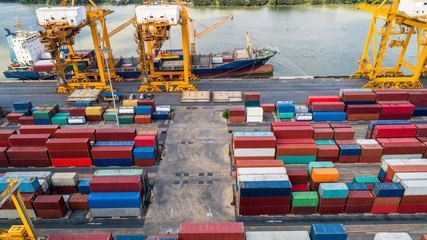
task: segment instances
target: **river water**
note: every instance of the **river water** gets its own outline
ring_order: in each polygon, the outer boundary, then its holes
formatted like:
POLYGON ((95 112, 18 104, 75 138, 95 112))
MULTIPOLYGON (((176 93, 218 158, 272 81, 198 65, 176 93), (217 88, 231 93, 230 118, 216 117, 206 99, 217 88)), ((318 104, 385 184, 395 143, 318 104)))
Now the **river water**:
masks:
MULTIPOLYGON (((357 62, 360 58, 368 31, 371 19, 371 14, 360 10, 355 10, 353 6, 309 6, 305 7, 232 7, 227 8, 209 7, 187 7, 190 16, 195 22, 195 29, 199 32, 212 24, 229 15, 234 15, 234 20, 228 22, 196 41, 196 46, 199 53, 214 53, 246 46, 246 31, 252 36, 254 48, 272 47, 279 49, 280 53, 268 62, 275 66, 275 76, 299 76, 306 75, 310 76, 351 75, 358 67, 357 62)), ((15 17, 20 17, 24 29, 39 30, 35 10, 38 6, 27 6, 16 3, 0 3, 0 26, 16 30, 14 23, 15 17)), ((132 25, 111 38, 113 53, 115 57, 121 56, 125 57, 136 56, 136 46, 133 35, 134 27, 132 25)), ((134 13, 134 5, 126 6, 105 6, 115 11, 106 18, 109 31, 110 31, 132 17, 134 13)), ((89 29, 87 28, 82 30, 76 39, 75 49, 93 49, 89 29)), ((5 35, 0 33, 0 71, 6 69, 10 61, 5 35)), ((181 41, 179 28, 175 27, 171 33, 171 40, 164 43, 165 48, 180 48, 181 41)), ((4 76, 1 73, 0 80, 5 80, 4 76)))

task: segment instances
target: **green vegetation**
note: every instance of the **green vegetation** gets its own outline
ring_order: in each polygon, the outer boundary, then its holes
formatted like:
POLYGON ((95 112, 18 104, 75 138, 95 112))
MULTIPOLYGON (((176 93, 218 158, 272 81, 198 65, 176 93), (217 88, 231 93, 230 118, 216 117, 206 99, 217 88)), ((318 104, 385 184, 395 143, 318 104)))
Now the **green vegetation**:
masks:
POLYGON ((226 109, 222 114, 222 115, 225 119, 229 119, 229 109, 226 109))

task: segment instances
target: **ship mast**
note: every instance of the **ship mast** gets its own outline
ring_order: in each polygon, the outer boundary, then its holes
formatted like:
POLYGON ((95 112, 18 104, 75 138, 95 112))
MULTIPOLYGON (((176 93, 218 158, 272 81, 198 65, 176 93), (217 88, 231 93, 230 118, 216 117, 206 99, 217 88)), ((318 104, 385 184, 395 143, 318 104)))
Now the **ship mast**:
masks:
POLYGON ((17 29, 18 27, 18 37, 22 37, 23 36, 21 28, 21 22, 19 17, 17 17, 15 18, 16 24, 17 29))

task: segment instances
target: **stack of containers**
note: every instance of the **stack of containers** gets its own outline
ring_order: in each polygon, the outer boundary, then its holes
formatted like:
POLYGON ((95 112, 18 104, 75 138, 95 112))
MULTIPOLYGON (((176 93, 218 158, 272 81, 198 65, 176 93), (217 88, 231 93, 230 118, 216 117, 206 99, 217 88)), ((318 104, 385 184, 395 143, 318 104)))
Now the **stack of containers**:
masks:
POLYGON ((20 125, 35 125, 34 117, 32 116, 21 116, 23 117, 19 117, 18 121, 20 125))
POLYGON ((330 126, 329 124, 312 124, 312 126, 314 130, 314 134, 313 139, 318 140, 322 140, 333 139, 334 137, 334 131, 330 126))
POLYGON ((308 174, 307 170, 301 169, 299 170, 287 170, 287 174, 290 181, 292 185, 292 190, 293 192, 310 191, 308 184, 308 174))
POLYGON ((309 177, 310 189, 313 191, 317 191, 319 187, 320 183, 334 183, 338 182, 339 177, 339 173, 336 168, 318 168, 312 169, 310 174, 309 177))
POLYGON ((98 129, 95 133, 96 139, 98 142, 103 141, 134 141, 136 134, 136 129, 134 128, 126 128, 114 129, 110 129, 104 128, 106 129, 98 129))
POLYGON ((415 108, 415 106, 408 102, 409 103, 380 103, 382 109, 381 110, 380 120, 403 120, 401 119, 407 120, 411 119, 415 108))
POLYGON ((378 143, 375 139, 357 139, 356 141, 359 146, 361 149, 359 160, 360 163, 373 163, 380 162, 382 155, 383 149, 378 143))
POLYGON ((314 132, 313 128, 310 124, 309 122, 272 122, 271 125, 270 131, 272 131, 277 139, 312 139, 314 134, 314 132))
POLYGON ((404 192, 403 186, 399 183, 375 183, 373 189, 374 201, 371 209, 371 213, 396 213, 397 210, 404 192))
POLYGON ((31 113, 32 105, 31 101, 21 101, 19 102, 14 102, 13 106, 15 110, 11 113, 7 115, 7 120, 10 122, 18 122, 22 125, 33 125, 35 124, 33 115, 31 117, 32 111, 31 113))
POLYGON ((134 120, 136 124, 147 124, 151 123, 152 119, 152 107, 150 106, 136 106, 135 109, 135 115, 136 113, 134 120))
POLYGON ((117 141, 113 141, 106 144, 101 145, 95 145, 91 150, 91 154, 94 166, 134 166, 133 158, 133 154, 132 154, 134 146, 133 142, 129 145, 126 141, 122 142, 117 141), (103 146, 107 145, 109 146, 103 146))
POLYGON ((310 229, 310 234, 311 240, 324 240, 328 239, 332 240, 346 240, 347 238, 347 233, 343 225, 341 224, 313 224, 310 229))
POLYGON ((365 138, 367 138, 367 139, 372 137, 372 132, 375 126, 378 125, 402 125, 411 124, 411 122, 407 120, 378 120, 374 121, 370 121, 370 124, 369 122, 367 133, 365 138))
POLYGON ((153 113, 155 110, 155 101, 153 100, 138 100, 138 106, 150 106, 152 110, 153 113))
MULTIPOLYGON (((404 188, 404 192, 398 211, 400 213, 427 213, 427 179, 421 180, 404 180, 400 183, 404 188)), ((419 173, 411 173, 414 175, 419 175, 419 173)))
POLYGON ((102 107, 100 106, 92 106, 90 107, 86 107, 85 110, 85 114, 87 121, 102 121, 103 119, 103 113, 104 111, 102 107))
POLYGON ((8 122, 19 122, 19 118, 20 120, 23 116, 24 118, 24 113, 8 113, 6 117, 8 122))
POLYGON ((346 183, 321 183, 319 187, 319 192, 318 190, 319 198, 319 202, 318 213, 323 214, 338 214, 344 212, 346 202, 348 194, 348 189, 346 183))
POLYGON ((283 215, 289 213, 291 198, 292 187, 284 167, 277 167, 273 168, 237 168, 237 191, 238 197, 239 215, 283 215))
POLYGON ((51 107, 40 107, 35 111, 33 113, 34 120, 36 125, 50 125, 51 123, 51 118, 55 115, 56 111, 55 108, 51 107))
POLYGON ((351 144, 353 145, 340 145, 338 146, 339 150, 339 154, 338 161, 340 163, 354 163, 359 162, 359 157, 361 153, 361 149, 359 145, 355 144, 351 144))
POLYGON ((70 173, 54 173, 51 178, 52 185, 55 192, 61 194, 70 194, 79 192, 77 187, 79 179, 77 173, 73 172, 68 172, 70 173))
POLYGON ((13 134, 9 136, 9 141, 11 146, 6 152, 7 157, 11 166, 16 167, 47 167, 52 165, 47 154, 47 149, 45 145, 49 138, 50 138, 51 134, 13 134))
POLYGON ((103 170, 96 170, 93 176, 96 177, 134 177, 136 176, 140 178, 143 184, 143 188, 144 192, 143 193, 142 192, 144 199, 148 191, 150 183, 149 184, 148 173, 142 169, 105 169, 103 170))
MULTIPOLYGON (((4 203, 0 209, 0 219, 16 219, 20 218, 20 217, 13 202, 11 198, 8 198, 4 203)), ((37 217, 35 211, 33 207, 33 203, 38 194, 34 193, 23 193, 21 192, 20 194, 25 206, 27 210, 27 212, 30 218, 35 218, 37 217)))
POLYGON ((82 124, 86 123, 86 116, 85 107, 72 107, 69 111, 70 115, 67 120, 68 122, 68 124, 82 124))
POLYGON ((354 138, 355 134, 355 130, 347 123, 334 123, 330 124, 331 127, 334 131, 334 140, 351 140, 354 138))
POLYGON ((272 132, 259 132, 253 131, 255 132, 233 132, 233 149, 234 162, 238 160, 274 160, 276 148, 276 139, 272 132))
MULTIPOLYGON (((21 183, 18 188, 18 190, 22 193, 30 193, 43 194, 43 191, 41 190, 39 181, 37 177, 17 177, 18 181, 21 183)), ((0 177, 0 192, 1 192, 6 189, 6 188, 9 184, 9 177, 0 177)))
POLYGON ((103 120, 106 121, 116 121, 116 110, 114 109, 106 109, 103 115, 103 120))
POLYGON ((153 112, 152 119, 155 120, 168 120, 169 118, 169 116, 172 110, 170 105, 158 105, 156 106, 155 107, 155 112, 153 112))
POLYGON ((230 108, 229 111, 229 122, 236 123, 241 123, 246 121, 246 112, 245 108, 230 108))
MULTIPOLYGON (((412 240, 412 239, 409 234, 410 233, 402 232, 379 232, 375 234, 374 240, 392 240, 396 239, 401 240, 412 240)), ((424 240, 422 237, 421 240, 424 240)))
POLYGON ((384 159, 397 158, 421 158, 427 147, 416 138, 377 138, 378 143, 383 147, 383 151, 382 162, 384 159))
POLYGON ((88 210, 89 208, 87 201, 89 195, 75 194, 71 196, 71 197, 69 200, 69 206, 71 210, 88 210))
POLYGON ((382 107, 378 104, 363 104, 361 105, 347 105, 346 110, 347 117, 347 121, 360 121, 379 120, 382 107))
MULTIPOLYGON (((119 123, 122 124, 132 124, 134 123, 135 107, 133 106, 122 106, 118 108, 119 118, 119 123)), ((136 102, 138 100, 131 100, 136 102)))
POLYGON ((38 217, 41 218, 61 218, 66 216, 68 210, 63 197, 62 195, 40 195, 34 200, 33 204, 36 211, 38 217))
POLYGON ((135 138, 134 162, 135 166, 154 166, 155 164, 156 159, 157 139, 157 134, 154 134, 150 135, 137 135, 135 138), (144 158, 139 158, 139 157, 143 157, 144 158), (146 158, 146 157, 150 157, 151 158, 146 158))
POLYGON ((95 141, 95 130, 97 129, 57 129, 53 135, 56 138, 87 138, 91 141, 95 141))
POLYGON ((420 139, 420 142, 427 142, 427 124, 416 124, 415 126, 418 128, 416 136, 419 141, 420 139))
MULTIPOLYGON (((339 104, 336 106, 331 106, 335 104, 340 101, 339 96, 308 96, 307 98, 307 102, 306 106, 310 108, 310 106, 313 113, 313 121, 345 121, 346 117, 346 115, 343 108, 342 111, 341 109, 343 105, 344 104, 339 104), (316 104, 320 102, 324 104, 325 103, 332 103, 330 107, 326 107, 325 110, 332 108, 338 109, 338 107, 341 111, 314 111, 312 108, 312 104, 316 102, 316 104)), ((315 110, 319 110, 326 106, 319 106, 323 104, 320 104, 315 110)))
POLYGON ((262 107, 264 112, 275 112, 276 110, 276 105, 273 103, 266 103, 264 104, 260 104, 260 107, 262 107))
POLYGON ((331 162, 337 162, 338 160, 339 153, 339 149, 338 147, 333 140, 315 140, 316 146, 317 144, 318 150, 317 161, 320 162, 330 161, 331 162))
POLYGON ((263 108, 259 107, 248 107, 246 110, 246 122, 263 122, 263 108))
POLYGON ((376 125, 373 130, 371 138, 375 139, 378 138, 384 138, 403 137, 415 137, 417 133, 418 129, 415 125, 409 124, 405 124, 403 125, 376 125))
POLYGON ((307 163, 312 162, 316 161, 318 150, 318 146, 314 143, 310 143, 312 144, 277 144, 276 157, 276 159, 281 160, 286 164, 309 164, 307 163))
POLYGON ((6 150, 9 148, 6 147, 0 147, 0 167, 8 167, 10 166, 9 161, 6 154, 6 150))
POLYGON ((11 146, 9 141, 9 137, 13 134, 17 134, 17 131, 12 129, 0 129, 0 147, 9 147, 11 146))
POLYGON ((20 172, 8 172, 4 174, 4 177, 12 178, 25 177, 37 178, 44 194, 49 195, 53 190, 52 184, 51 182, 52 172, 48 171, 24 171, 20 172))
POLYGON ((406 89, 406 90, 408 94, 408 101, 415 106, 414 113, 413 111, 413 116, 427 116, 427 91, 424 90, 426 89, 406 89))
POLYGON ((276 111, 278 118, 284 119, 287 118, 293 118, 294 116, 295 110, 295 106, 292 101, 277 101, 276 106, 276 111))
POLYGON ((341 89, 339 94, 341 101, 342 101, 347 105, 359 105, 363 104, 368 105, 373 104, 375 103, 376 95, 377 94, 373 93, 371 89, 341 89))
POLYGON ((68 113, 56 113, 54 117, 51 119, 52 123, 53 124, 64 125, 68 125, 68 117, 71 115, 68 113))
POLYGON ((54 133, 61 127, 58 125, 50 125, 46 126, 40 125, 36 125, 38 126, 23 126, 19 128, 19 132, 22 134, 51 134, 53 137, 54 133))
POLYGON ((258 92, 245 92, 244 95, 244 103, 245 107, 259 107, 260 105, 260 93, 258 92))
POLYGON ((142 217, 142 201, 140 192, 123 192, 119 194, 114 192, 98 192, 96 193, 91 193, 87 199, 90 211, 93 217, 111 217, 115 216, 120 217, 142 217))
POLYGON ((396 172, 427 172, 427 159, 386 159, 381 163, 381 167, 378 175, 378 179, 385 182, 391 182, 396 172))
POLYGON ((355 176, 353 179, 353 183, 360 183, 364 184, 367 188, 368 190, 372 190, 374 186, 374 184, 379 182, 378 178, 374 176, 355 176))
POLYGON ((282 161, 278 160, 237 160, 235 164, 236 165, 236 169, 240 168, 263 167, 284 167, 284 165, 282 161))
POLYGON ((222 223, 181 223, 179 229, 179 234, 178 239, 183 240, 193 240, 197 239, 210 240, 217 240, 221 239, 234 240, 245 240, 245 235, 244 224, 241 222, 226 222, 222 223))
POLYGON ((347 187, 348 187, 349 191, 344 212, 347 213, 369 213, 371 210, 372 204, 374 200, 374 196, 372 195, 371 191, 369 191, 365 184, 361 183, 346 183, 347 187))
POLYGON ((54 139, 50 139, 46 142, 46 146, 53 166, 61 167, 80 166, 92 166, 92 161, 90 153, 92 146, 89 138, 58 138, 54 139))
POLYGON ((291 213, 296 215, 307 214, 313 214, 317 212, 318 204, 319 201, 317 192, 313 191, 302 191, 298 192, 292 192, 292 206, 291 213))

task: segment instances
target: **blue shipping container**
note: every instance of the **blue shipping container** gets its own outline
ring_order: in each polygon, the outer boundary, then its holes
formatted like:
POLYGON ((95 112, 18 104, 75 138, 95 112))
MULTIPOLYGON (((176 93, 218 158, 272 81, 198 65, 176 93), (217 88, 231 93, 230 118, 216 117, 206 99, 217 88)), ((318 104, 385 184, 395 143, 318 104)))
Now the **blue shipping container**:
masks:
POLYGON ((135 147, 133 151, 133 155, 134 159, 154 159, 155 157, 155 148, 153 147, 135 147))
POLYGON ((49 119, 34 119, 35 123, 35 125, 51 125, 51 120, 49 119))
POLYGON ((281 103, 279 104, 278 104, 277 108, 278 112, 295 112, 295 106, 293 104, 281 103))
POLYGON ((388 183, 375 183, 372 191, 375 195, 375 196, 380 198, 387 197, 402 197, 404 192, 404 190, 403 186, 399 183, 396 183, 390 182, 388 183))
POLYGON ((107 192, 103 193, 91 193, 88 198, 89 208, 137 208, 141 207, 142 200, 141 199, 141 194, 138 192, 112 192, 110 193, 107 192))
POLYGON ((310 236, 311 240, 346 240, 347 238, 347 233, 343 225, 341 224, 313 224, 311 227, 310 232, 310 236))
POLYGON ((14 102, 13 105, 15 110, 27 110, 32 108, 32 104, 31 101, 16 101, 18 102, 14 102))
POLYGON ((318 192, 320 198, 347 198, 348 194, 348 189, 346 184, 344 183, 320 183, 318 192))
POLYGON ((247 100, 249 101, 245 101, 245 106, 254 107, 256 107, 260 105, 260 101, 256 100, 247 100))
POLYGON ((249 182, 239 182, 240 192, 240 197, 290 197, 292 190, 291 183, 288 181, 253 181, 249 182))
POLYGON ((368 189, 364 183, 346 183, 347 187, 349 191, 363 191, 368 190, 368 189))
POLYGON ((313 112, 313 121, 345 121, 346 119, 346 113, 344 112, 313 112))
POLYGON ((152 119, 155 120, 168 120, 169 118, 169 112, 159 112, 155 111, 154 113, 153 111, 152 119))
POLYGON ((100 141, 95 143, 95 146, 132 146, 134 145, 134 141, 100 141))
POLYGON ((339 155, 342 156, 359 156, 361 153, 361 149, 359 145, 340 145, 338 146, 340 151, 339 155))
POLYGON ((90 180, 80 180, 77 187, 78 187, 78 191, 81 193, 90 193, 90 189, 89 184, 90 180))
POLYGON ((381 167, 379 171, 378 178, 382 181, 384 181, 386 174, 386 173, 381 167))
MULTIPOLYGON (((19 188, 18 188, 20 192, 26 193, 27 192, 31 193, 32 192, 36 192, 40 186, 39 182, 37 177, 18 177, 17 179, 20 183, 19 188)), ((8 177, 0 177, 0 192, 4 190, 8 185, 9 184, 8 177)), ((12 178, 10 179, 15 180, 16 178, 12 178)))
POLYGON ((427 116, 427 107, 415 107, 414 111, 412 115, 413 116, 427 116))
POLYGON ((404 125, 411 124, 410 121, 406 120, 371 120, 368 126, 368 130, 373 131, 375 125, 404 125))
POLYGON ((93 159, 93 165, 96 166, 133 166, 134 164, 133 159, 123 158, 117 158, 113 159, 93 159))
POLYGON ((92 102, 76 102, 74 106, 77 107, 88 107, 93 106, 92 102))
POLYGON ((136 106, 135 109, 135 114, 147 115, 152 114, 152 107, 150 106, 136 106))
POLYGON ((333 162, 310 162, 308 165, 308 171, 310 175, 312 171, 312 169, 317 168, 335 168, 335 166, 333 162))

